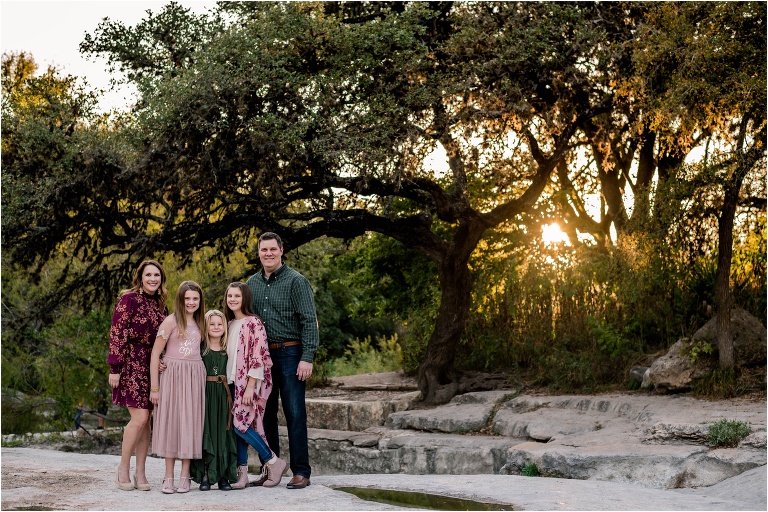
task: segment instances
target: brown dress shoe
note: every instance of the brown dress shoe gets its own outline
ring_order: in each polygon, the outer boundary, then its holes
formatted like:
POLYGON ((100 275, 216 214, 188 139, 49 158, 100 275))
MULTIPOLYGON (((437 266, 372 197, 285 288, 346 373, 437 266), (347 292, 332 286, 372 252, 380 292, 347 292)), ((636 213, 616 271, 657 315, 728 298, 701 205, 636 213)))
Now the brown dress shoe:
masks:
POLYGON ((287 485, 287 488, 292 489, 300 489, 306 487, 310 485, 310 479, 306 477, 299 475, 294 475, 287 485))

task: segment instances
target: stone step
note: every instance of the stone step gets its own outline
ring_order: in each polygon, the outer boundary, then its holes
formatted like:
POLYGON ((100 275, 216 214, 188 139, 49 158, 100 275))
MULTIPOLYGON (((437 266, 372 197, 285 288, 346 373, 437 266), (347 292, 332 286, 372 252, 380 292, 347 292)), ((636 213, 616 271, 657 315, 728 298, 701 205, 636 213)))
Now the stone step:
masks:
MULTIPOLYGON (((362 432, 316 429, 308 429, 310 457, 314 475, 363 474, 465 475, 480 474, 505 474, 520 475, 525 464, 535 463, 541 476, 586 480, 622 482, 662 489, 709 486, 766 463, 764 450, 710 449, 706 446, 684 445, 627 445, 623 443, 600 446, 574 446, 526 441, 507 437, 432 433, 374 427, 362 432)), ((281 446, 287 446, 287 430, 281 426, 281 446)))
MULTIPOLYGON (((351 431, 363 431, 373 426, 383 426, 390 415, 396 412, 408 410, 420 394, 416 391, 407 392, 397 391, 377 391, 373 392, 360 392, 353 395, 348 392, 338 392, 334 393, 326 392, 325 396, 306 397, 307 423, 309 428, 351 431)), ((285 420, 281 406, 279 410, 278 420, 281 425, 285 425, 285 420)))

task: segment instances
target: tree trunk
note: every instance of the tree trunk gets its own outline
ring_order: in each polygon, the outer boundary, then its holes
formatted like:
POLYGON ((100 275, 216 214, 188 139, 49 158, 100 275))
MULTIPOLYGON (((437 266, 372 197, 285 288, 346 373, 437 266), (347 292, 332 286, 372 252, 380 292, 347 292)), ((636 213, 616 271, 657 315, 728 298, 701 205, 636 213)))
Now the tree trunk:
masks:
POLYGON ((741 187, 741 180, 737 177, 734 182, 728 183, 725 188, 725 195, 723 207, 718 226, 718 260, 715 284, 715 296, 717 307, 716 317, 717 337, 717 343, 719 354, 719 363, 721 368, 733 368, 735 361, 730 319, 732 306, 732 298, 730 286, 730 272, 733 248, 733 228, 735 213, 737 207, 739 191, 741 187))
POLYGON ((419 367, 418 380, 423 402, 430 404, 447 403, 458 391, 458 379, 453 367, 456 351, 467 322, 471 300, 472 279, 468 265, 468 257, 459 257, 451 251, 438 267, 439 278, 441 286, 441 301, 434 329, 428 344, 423 362, 419 367))

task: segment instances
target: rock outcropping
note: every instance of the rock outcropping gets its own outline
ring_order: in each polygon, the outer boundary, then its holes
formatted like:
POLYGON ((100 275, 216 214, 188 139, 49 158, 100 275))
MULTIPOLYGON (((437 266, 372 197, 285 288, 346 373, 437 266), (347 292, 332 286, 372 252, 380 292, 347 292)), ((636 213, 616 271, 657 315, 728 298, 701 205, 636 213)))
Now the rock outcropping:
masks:
MULTIPOLYGON (((682 338, 672 345, 667 354, 655 360, 642 377, 642 387, 647 388, 652 386, 655 391, 663 393, 681 392, 690 389, 692 382, 712 371, 718 365, 716 319, 712 318, 690 338, 682 338), (695 356, 693 351, 705 347, 712 349, 710 355, 701 351, 695 356)), ((731 328, 734 345, 734 353, 736 365, 746 367, 766 365, 766 343, 768 336, 765 326, 756 318, 741 308, 733 308, 731 312, 731 328)))
POLYGON ((596 396, 541 396, 519 395, 514 389, 471 393, 455 397, 449 404, 429 409, 413 408, 416 388, 402 385, 409 380, 398 374, 389 374, 402 391, 388 391, 381 385, 382 375, 370 376, 376 383, 372 391, 363 391, 365 376, 358 376, 352 393, 342 385, 332 389, 314 390, 308 402, 309 417, 322 423, 309 431, 313 475, 381 473, 434 474, 520 474, 526 465, 535 464, 542 476, 630 483, 661 489, 709 486, 766 463, 766 402, 739 400, 710 402, 682 396, 659 396, 642 392, 596 396), (723 418, 748 422, 754 432, 734 448, 711 448, 705 443, 709 425, 723 418))

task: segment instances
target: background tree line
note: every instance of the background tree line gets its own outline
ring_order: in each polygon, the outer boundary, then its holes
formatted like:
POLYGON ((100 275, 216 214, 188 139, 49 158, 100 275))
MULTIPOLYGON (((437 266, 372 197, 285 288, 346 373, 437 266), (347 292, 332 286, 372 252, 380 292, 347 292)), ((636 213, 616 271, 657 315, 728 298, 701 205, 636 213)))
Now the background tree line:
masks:
POLYGON ((290 263, 308 274, 316 289, 326 359, 341 357, 354 339, 398 337, 405 367, 417 373, 425 401, 442 403, 458 391, 462 370, 509 371, 532 382, 562 389, 592 389, 625 382, 627 369, 702 325, 712 305, 720 323, 719 357, 723 366, 733 366, 727 311, 734 302, 765 319, 765 5, 757 3, 517 3, 505 2, 227 3, 200 17, 172 2, 132 28, 106 19, 80 45, 84 53, 106 56, 111 67, 137 86, 141 97, 129 113, 97 114, 94 95, 74 77, 61 77, 54 69, 37 75, 31 55, 3 55, 3 362, 16 370, 3 373, 3 383, 22 390, 53 392, 47 380, 56 347, 75 355, 58 367, 86 366, 99 375, 100 358, 82 354, 83 335, 65 330, 81 321, 106 333, 107 312, 138 261, 151 255, 169 263, 173 276, 196 279, 216 298, 228 282, 258 270, 251 244, 261 230, 277 231, 286 239, 290 263), (541 227, 555 220, 568 235, 569 244, 547 245, 540 240, 541 227))

